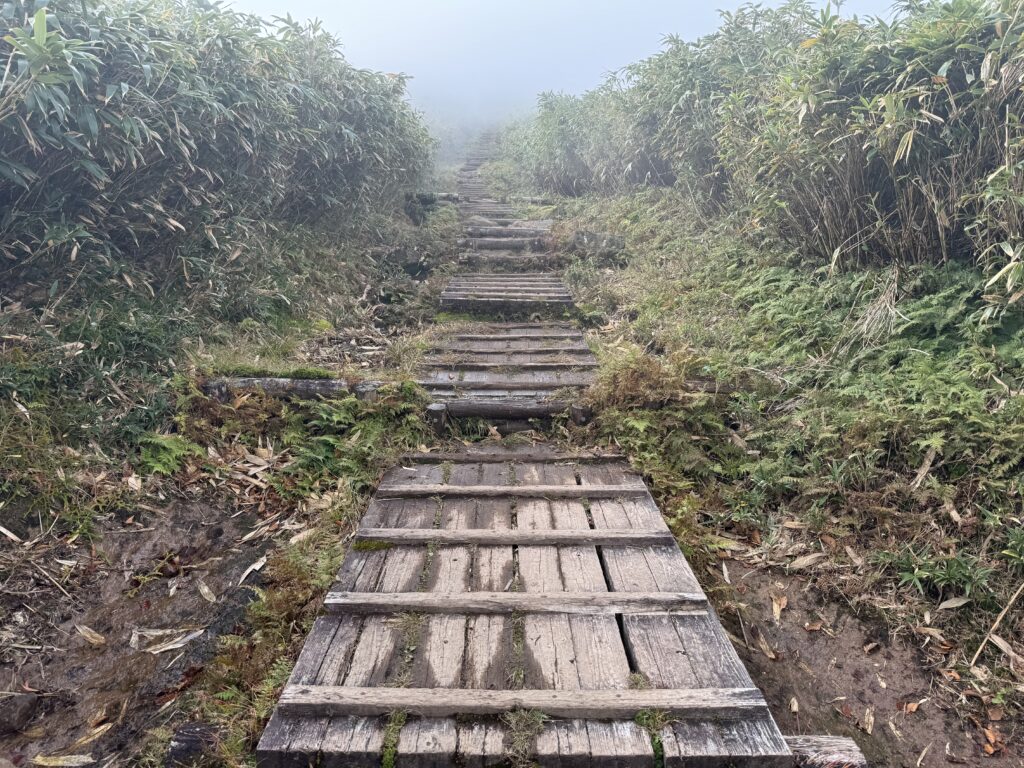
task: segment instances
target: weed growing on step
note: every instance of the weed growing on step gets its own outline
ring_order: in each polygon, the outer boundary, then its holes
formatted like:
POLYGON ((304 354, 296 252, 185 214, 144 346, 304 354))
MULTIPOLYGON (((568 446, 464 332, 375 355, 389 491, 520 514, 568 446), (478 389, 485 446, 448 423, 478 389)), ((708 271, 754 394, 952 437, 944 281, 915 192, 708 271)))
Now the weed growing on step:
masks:
POLYGON ((536 768, 533 758, 537 739, 549 717, 543 713, 535 710, 515 710, 501 716, 501 720, 506 729, 504 746, 505 754, 511 768, 536 768))

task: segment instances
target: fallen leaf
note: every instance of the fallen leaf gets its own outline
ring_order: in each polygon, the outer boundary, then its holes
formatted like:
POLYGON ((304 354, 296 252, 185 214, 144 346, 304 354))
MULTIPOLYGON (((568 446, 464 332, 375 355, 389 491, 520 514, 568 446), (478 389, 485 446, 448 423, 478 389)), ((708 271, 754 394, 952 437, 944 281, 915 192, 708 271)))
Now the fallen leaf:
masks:
POLYGON ((908 702, 904 705, 903 709, 906 714, 913 714, 918 710, 920 705, 919 702, 914 701, 912 702, 908 702))
POLYGON ((806 555, 795 559, 788 566, 788 570, 792 571, 801 570, 807 568, 825 557, 825 553, 819 552, 806 555))
POLYGON ((964 596, 949 599, 943 602, 938 606, 937 610, 943 610, 959 608, 967 604, 971 601, 969 597, 964 596))
POLYGON ((116 723, 108 722, 93 728, 89 733, 75 741, 71 748, 77 748, 82 747, 98 739, 113 727, 116 723))
POLYGON ((765 637, 759 630, 757 633, 757 643, 759 648, 766 657, 772 660, 776 660, 777 656, 765 637))
POLYGON ((782 611, 788 606, 788 597, 784 595, 779 596, 777 595, 772 595, 772 600, 773 616, 776 624, 780 624, 782 611))
POLYGON ((847 555, 854 564, 859 567, 864 565, 864 559, 857 554, 850 546, 845 546, 845 551, 847 555))
POLYGON ((865 712, 864 716, 861 723, 861 728, 869 735, 871 735, 873 730, 875 719, 873 707, 868 707, 865 712))
POLYGON ((102 635, 85 625, 75 624, 77 631, 91 644, 95 646, 103 646, 106 642, 106 638, 102 635))
POLYGON ((204 599, 211 603, 215 603, 217 599, 214 593, 202 579, 197 579, 197 586, 200 593, 204 599))
POLYGON ((289 544, 292 545, 296 544, 309 538, 316 533, 316 529, 310 528, 296 534, 289 539, 289 544))
POLYGON ((39 755, 34 756, 31 762, 35 765, 55 767, 67 767, 92 765, 95 761, 90 753, 85 755, 47 756, 39 755))
POLYGON ((870 655, 872 652, 876 651, 879 647, 879 643, 875 642, 869 642, 863 646, 863 650, 866 655, 870 655))
POLYGON ((1024 664, 1024 657, 1018 654, 1006 640, 1000 636, 993 633, 989 637, 989 641, 998 647, 1010 660, 1013 664, 1024 664))
POLYGON ((182 647, 192 640, 200 636, 204 633, 205 629, 199 629, 183 635, 173 640, 150 647, 146 648, 145 651, 151 654, 156 655, 172 650, 174 650, 182 647))
POLYGON ((798 701, 795 697, 791 697, 789 704, 790 712, 795 714, 799 712, 799 705, 798 701))
POLYGON ((268 557, 264 556, 249 566, 243 573, 239 580, 238 584, 241 585, 252 572, 261 570, 266 564, 268 557))

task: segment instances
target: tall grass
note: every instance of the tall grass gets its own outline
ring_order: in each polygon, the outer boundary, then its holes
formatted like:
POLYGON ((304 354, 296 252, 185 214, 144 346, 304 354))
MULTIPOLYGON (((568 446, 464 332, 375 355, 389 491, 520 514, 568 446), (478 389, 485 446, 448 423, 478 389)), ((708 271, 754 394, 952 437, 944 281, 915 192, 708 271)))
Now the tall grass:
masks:
POLYGON ((694 42, 669 37, 663 51, 618 73, 606 85, 581 97, 542 94, 535 119, 508 132, 504 144, 523 170, 520 181, 557 193, 613 192, 634 184, 672 184, 688 192, 706 213, 740 213, 748 231, 794 245, 812 262, 832 269, 871 265, 980 261, 988 271, 993 304, 990 315, 1024 299, 1024 240, 1021 229, 1024 204, 1021 113, 1024 106, 1024 5, 1010 0, 964 0, 905 2, 893 20, 845 18, 830 8, 818 11, 807 0, 793 0, 775 9, 749 5, 724 15, 718 31, 694 42))

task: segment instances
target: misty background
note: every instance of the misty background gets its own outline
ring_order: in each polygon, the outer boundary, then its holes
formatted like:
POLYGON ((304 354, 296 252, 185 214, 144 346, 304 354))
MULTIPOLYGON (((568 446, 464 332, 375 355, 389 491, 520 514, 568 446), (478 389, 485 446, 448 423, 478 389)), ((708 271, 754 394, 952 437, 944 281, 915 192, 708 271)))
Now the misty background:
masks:
MULTIPOLYGON (((691 40, 713 31, 719 24, 718 9, 731 10, 742 4, 739 0, 678 1, 646 0, 613 3, 606 0, 515 0, 498 4, 479 0, 340 0, 306 0, 299 9, 284 0, 233 0, 232 7, 268 18, 289 14, 298 19, 317 18, 342 40, 345 57, 356 66, 410 75, 410 98, 433 124, 471 128, 496 123, 531 110, 538 92, 551 90, 577 94, 598 85, 607 74, 658 51, 665 36, 672 34, 691 40)), ((842 15, 890 15, 893 0, 851 0, 842 5, 842 15)))

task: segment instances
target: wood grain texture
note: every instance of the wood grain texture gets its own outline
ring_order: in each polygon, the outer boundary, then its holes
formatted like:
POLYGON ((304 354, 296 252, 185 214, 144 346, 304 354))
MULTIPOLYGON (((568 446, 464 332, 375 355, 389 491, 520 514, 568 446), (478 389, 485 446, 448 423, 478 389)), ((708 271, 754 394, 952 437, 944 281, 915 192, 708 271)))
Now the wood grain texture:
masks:
POLYGON ((282 714, 293 717, 316 717, 324 714, 373 716, 400 710, 426 717, 448 717, 461 714, 476 715, 497 715, 517 710, 535 710, 551 716, 575 719, 627 719, 644 710, 659 710, 674 718, 708 721, 745 717, 752 712, 765 710, 767 705, 758 689, 642 689, 588 690, 584 696, 577 690, 553 690, 537 689, 503 690, 321 686, 286 685, 278 704, 282 714))
POLYGON ((707 603, 703 594, 666 592, 638 593, 621 592, 599 593, 542 592, 533 593, 491 592, 332 592, 325 598, 325 607, 329 612, 353 614, 389 614, 403 612, 434 614, 546 614, 605 616, 658 613, 668 615, 705 615, 707 603))
POLYGON ((422 485, 393 485, 381 486, 378 492, 380 496, 396 498, 439 497, 474 497, 485 498, 499 496, 508 496, 522 498, 554 498, 592 499, 644 496, 649 492, 643 484, 591 486, 586 487, 573 485, 537 485, 491 486, 480 485, 464 486, 456 486, 441 484, 426 484, 422 485))
POLYGON ((868 763, 856 742, 852 738, 829 736, 790 736, 785 739, 796 760, 796 764, 802 768, 868 768, 868 763))
POLYGON ((674 541, 672 534, 666 529, 649 531, 629 529, 579 530, 489 530, 467 529, 451 530, 383 528, 359 528, 355 537, 357 541, 410 545, 431 543, 452 545, 456 544, 490 546, 632 546, 663 545, 674 541))

